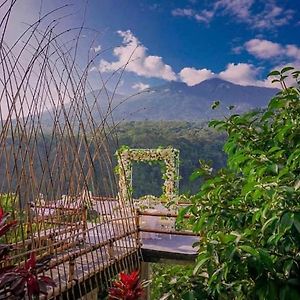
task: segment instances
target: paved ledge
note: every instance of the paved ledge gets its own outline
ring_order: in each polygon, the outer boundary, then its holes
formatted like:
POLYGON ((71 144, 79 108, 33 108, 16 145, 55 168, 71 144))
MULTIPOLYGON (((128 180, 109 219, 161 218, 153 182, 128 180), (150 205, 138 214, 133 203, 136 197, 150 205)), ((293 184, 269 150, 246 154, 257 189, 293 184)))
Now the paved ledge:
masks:
POLYGON ((187 264, 192 263, 196 260, 197 254, 187 254, 172 252, 154 250, 150 249, 146 249, 142 248, 142 257, 144 262, 161 263, 172 264, 170 263, 181 264, 187 264))
POLYGON ((182 236, 178 236, 167 234, 158 234, 155 238, 147 236, 144 232, 141 238, 143 242, 142 249, 143 262, 163 263, 171 263, 182 264, 190 263, 194 262, 197 256, 197 248, 192 247, 193 243, 199 241, 199 237, 182 236))

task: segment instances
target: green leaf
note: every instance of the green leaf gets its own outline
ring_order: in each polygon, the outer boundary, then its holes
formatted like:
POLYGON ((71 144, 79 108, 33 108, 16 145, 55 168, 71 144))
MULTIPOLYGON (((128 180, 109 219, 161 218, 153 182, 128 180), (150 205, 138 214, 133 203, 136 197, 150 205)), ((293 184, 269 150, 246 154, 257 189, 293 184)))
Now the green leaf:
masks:
POLYGON ((273 217, 267 220, 264 224, 262 228, 262 233, 265 234, 266 229, 272 225, 273 225, 274 222, 279 220, 279 217, 277 216, 273 216, 273 217))
POLYGON ((280 80, 278 79, 273 79, 271 82, 271 83, 280 82, 280 80))
POLYGON ((216 102, 215 100, 211 106, 211 110, 212 108, 213 110, 217 108, 220 104, 220 101, 217 100, 216 102))
POLYGON ((203 175, 203 171, 199 170, 194 171, 190 176, 189 179, 191 181, 193 181, 197 179, 203 175))
POLYGON ((281 75, 280 81, 283 81, 287 78, 289 77, 286 75, 282 76, 281 75))
POLYGON ((285 276, 288 278, 292 267, 294 263, 295 262, 291 259, 286 261, 285 260, 283 268, 285 276))
POLYGON ((287 71, 294 70, 294 67, 288 66, 289 67, 285 67, 279 72, 282 74, 286 73, 287 71))
POLYGON ((196 275, 201 267, 209 260, 209 257, 206 257, 204 258, 197 262, 197 263, 193 271, 193 275, 196 275))
POLYGON ((209 127, 216 127, 216 126, 225 124, 224 121, 220 120, 213 120, 209 122, 209 127))
POLYGON ((197 219, 193 227, 193 232, 198 232, 202 230, 202 227, 207 218, 207 217, 206 213, 203 213, 199 219, 197 219))
POLYGON ((218 234, 219 240, 220 238, 221 243, 226 244, 231 243, 229 242, 235 241, 237 237, 236 235, 228 234, 224 234, 223 232, 219 232, 218 234))
POLYGON ((280 221, 279 231, 280 233, 284 233, 290 229, 294 222, 294 215, 295 214, 288 212, 284 214, 283 215, 280 221))
POLYGON ((297 191, 300 187, 300 179, 296 181, 294 187, 295 191, 297 191))
POLYGON ((281 148, 277 146, 275 146, 268 150, 268 154, 269 152, 270 154, 279 150, 281 150, 281 148))
POLYGON ((261 261, 266 268, 270 271, 273 271, 273 262, 271 257, 268 252, 263 249, 260 249, 258 250, 261 261))
POLYGON ((278 174, 279 168, 278 164, 274 164, 276 163, 269 165, 268 168, 273 174, 278 174))
POLYGON ((253 248, 250 246, 245 245, 241 245, 239 248, 245 252, 246 252, 254 256, 259 256, 259 255, 258 251, 253 248))
POLYGON ((196 300, 199 298, 195 298, 195 295, 193 291, 189 291, 182 296, 183 297, 182 300, 196 300))
POLYGON ((294 221, 293 223, 299 234, 300 234, 300 213, 296 213, 294 216, 294 221))
POLYGON ((183 220, 185 215, 189 212, 192 206, 190 205, 189 205, 185 207, 184 208, 179 210, 178 216, 177 219, 179 222, 183 220))
POLYGON ((220 267, 222 268, 218 268, 211 276, 208 282, 208 285, 211 285, 213 281, 217 278, 218 275, 222 270, 224 268, 220 267))
POLYGON ((276 70, 272 71, 267 75, 267 77, 272 76, 279 76, 280 74, 280 72, 276 70))

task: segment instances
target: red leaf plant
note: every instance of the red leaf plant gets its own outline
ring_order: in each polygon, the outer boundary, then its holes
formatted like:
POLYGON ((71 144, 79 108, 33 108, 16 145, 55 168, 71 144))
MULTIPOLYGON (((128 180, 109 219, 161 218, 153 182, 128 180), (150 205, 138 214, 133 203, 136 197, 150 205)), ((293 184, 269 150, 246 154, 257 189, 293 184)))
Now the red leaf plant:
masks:
POLYGON ((40 268, 45 268, 51 258, 48 257, 38 261, 36 260, 36 256, 34 252, 32 252, 29 259, 26 261, 24 266, 20 267, 15 267, 9 270, 3 274, 0 278, 0 289, 5 288, 10 291, 12 295, 19 299, 24 298, 26 287, 27 289, 28 296, 30 300, 34 296, 38 296, 41 294, 47 295, 47 286, 55 287, 56 285, 52 278, 45 276, 39 276, 38 272, 40 268))
POLYGON ((142 285, 139 281, 139 271, 133 271, 132 273, 128 274, 126 274, 122 272, 119 274, 119 279, 117 279, 112 283, 113 287, 109 288, 109 295, 108 300, 135 300, 140 299, 143 293, 143 290, 142 285))
MULTIPOLYGON (((56 285, 51 277, 37 275, 46 268, 51 258, 50 256, 45 257, 37 261, 36 258, 35 252, 31 252, 29 259, 25 263, 23 267, 7 266, 0 268, 0 289, 6 295, 9 291, 15 299, 24 299, 26 288, 29 299, 39 296, 41 294, 47 294, 47 286, 55 287, 56 285)), ((0 237, 6 234, 12 227, 16 226, 17 221, 6 221, 10 213, 4 213, 3 209, 0 206, 0 237)), ((13 248, 12 245, 0 244, 0 261, 4 259, 13 248)))

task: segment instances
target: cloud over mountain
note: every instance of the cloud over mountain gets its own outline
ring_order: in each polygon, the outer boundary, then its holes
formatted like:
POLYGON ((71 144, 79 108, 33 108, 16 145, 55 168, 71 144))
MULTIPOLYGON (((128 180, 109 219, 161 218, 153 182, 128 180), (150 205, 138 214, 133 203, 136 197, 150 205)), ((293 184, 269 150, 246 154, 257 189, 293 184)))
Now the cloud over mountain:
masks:
POLYGON ((134 84, 133 83, 132 88, 136 90, 141 91, 148 89, 150 86, 150 85, 142 83, 143 82, 139 82, 134 84))
POLYGON ((189 86, 193 86, 198 84, 208 79, 213 78, 218 78, 237 84, 244 86, 248 86, 249 85, 253 86, 268 87, 274 87, 269 80, 261 80, 257 79, 260 72, 260 68, 255 68, 252 64, 244 63, 229 63, 224 70, 218 73, 214 73, 213 71, 205 68, 201 69, 189 68, 187 67, 182 69, 179 74, 181 81, 185 83, 189 86))
POLYGON ((192 67, 184 67, 179 73, 180 78, 182 82, 185 82, 188 86, 192 86, 197 84, 207 79, 214 77, 215 74, 212 71, 205 68, 201 69, 198 70, 192 67))
POLYGON ((109 62, 103 59, 100 62, 99 70, 103 72, 107 72, 116 71, 123 68, 140 76, 148 77, 160 78, 169 81, 176 80, 177 76, 170 66, 163 61, 162 57, 148 54, 148 49, 143 45, 140 42, 132 33, 129 29, 126 31, 119 31, 117 32, 123 39, 122 45, 114 48, 113 53, 117 60, 112 62, 109 62))
MULTIPOLYGON (((244 86, 250 85, 264 87, 273 87, 269 79, 259 80, 262 69, 261 67, 256 67, 252 64, 243 62, 232 63, 228 63, 225 68, 218 73, 213 70, 206 68, 202 68, 198 69, 192 66, 188 66, 184 67, 176 74, 172 67, 164 62, 163 58, 159 56, 149 55, 148 50, 130 30, 117 32, 122 38, 122 45, 114 48, 113 55, 118 59, 110 62, 103 59, 100 60, 99 70, 102 72, 113 72, 124 68, 126 72, 131 72, 137 75, 147 78, 157 78, 169 81, 181 81, 185 83, 189 86, 193 86, 211 78, 218 78, 244 86)), ((291 44, 286 46, 266 40, 256 38, 246 42, 240 50, 244 49, 249 53, 259 59, 270 59, 283 56, 287 58, 293 59, 296 64, 300 56, 300 48, 291 44)), ((149 83, 143 83, 139 82, 132 85, 132 89, 138 90, 142 90, 149 87, 149 83)), ((176 14, 183 14, 193 16, 193 11, 177 11, 176 14)), ((244 15, 246 12, 239 12, 244 15)))

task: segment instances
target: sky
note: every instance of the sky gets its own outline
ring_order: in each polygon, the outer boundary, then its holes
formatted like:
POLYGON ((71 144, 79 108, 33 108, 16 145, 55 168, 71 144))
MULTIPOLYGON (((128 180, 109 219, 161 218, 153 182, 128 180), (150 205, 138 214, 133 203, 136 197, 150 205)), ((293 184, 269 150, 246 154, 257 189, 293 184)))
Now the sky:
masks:
MULTIPOLYGON (((93 56, 93 63, 89 71, 90 77, 99 72, 107 78, 116 72, 122 72, 122 78, 119 83, 119 93, 129 93, 173 81, 184 82, 191 87, 207 79, 216 77, 241 85, 272 86, 266 75, 272 70, 289 64, 300 68, 300 0, 173 0, 156 1, 144 0, 59 0, 44 1, 38 0, 20 0, 10 21, 13 29, 9 33, 11 40, 24 26, 24 22, 30 23, 37 18, 40 12, 44 13, 56 7, 68 4, 59 14, 70 15, 63 19, 64 26, 76 26, 84 23, 87 30, 83 31, 81 38, 83 46, 79 48, 81 62, 93 56)), ((94 81, 95 89, 98 81, 94 81)))

